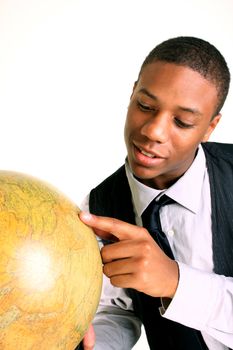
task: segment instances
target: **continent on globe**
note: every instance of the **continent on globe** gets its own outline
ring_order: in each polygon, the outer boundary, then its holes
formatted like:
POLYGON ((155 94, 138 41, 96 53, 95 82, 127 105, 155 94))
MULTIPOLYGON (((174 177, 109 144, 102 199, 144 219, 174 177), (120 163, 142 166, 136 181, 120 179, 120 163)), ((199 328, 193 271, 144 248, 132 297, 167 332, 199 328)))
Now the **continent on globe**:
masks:
POLYGON ((64 350, 73 350, 79 344, 94 316, 99 302, 102 284, 102 264, 97 240, 92 230, 81 222, 78 216, 79 208, 61 193, 46 183, 28 175, 9 171, 0 171, 0 350, 7 350, 17 349, 22 350, 64 350))

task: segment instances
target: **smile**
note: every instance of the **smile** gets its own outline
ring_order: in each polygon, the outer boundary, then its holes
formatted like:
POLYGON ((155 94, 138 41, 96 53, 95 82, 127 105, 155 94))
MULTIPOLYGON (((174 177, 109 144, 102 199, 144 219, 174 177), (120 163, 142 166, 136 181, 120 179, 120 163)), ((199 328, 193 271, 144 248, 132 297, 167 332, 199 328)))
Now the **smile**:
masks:
POLYGON ((156 151, 156 154, 154 151, 153 153, 148 150, 143 149, 141 146, 134 144, 134 159, 138 165, 148 168, 149 167, 154 167, 163 166, 161 165, 165 163, 166 158, 156 151))
POLYGON ((156 156, 145 151, 140 149, 140 152, 146 156, 150 158, 155 158, 156 156))
POLYGON ((157 158, 164 159, 165 157, 160 154, 161 153, 155 152, 157 153, 153 152, 154 153, 147 151, 141 147, 135 144, 134 145, 139 152, 143 155, 152 159, 157 158))

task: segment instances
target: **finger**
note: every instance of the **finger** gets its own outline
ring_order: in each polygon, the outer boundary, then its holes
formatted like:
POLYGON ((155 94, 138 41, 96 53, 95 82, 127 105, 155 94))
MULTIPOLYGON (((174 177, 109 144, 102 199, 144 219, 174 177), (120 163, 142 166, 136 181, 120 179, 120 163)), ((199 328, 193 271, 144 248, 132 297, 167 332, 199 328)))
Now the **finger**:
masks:
POLYGON ((110 277, 122 275, 131 274, 135 272, 135 259, 133 258, 128 258, 124 259, 113 261, 104 265, 103 270, 104 274, 108 277, 110 278, 110 277))
POLYGON ((95 333, 94 328, 91 324, 89 327, 89 328, 86 333, 84 337, 82 342, 84 350, 92 350, 94 349, 95 341, 95 333))
POLYGON ((135 238, 135 235, 142 235, 142 232, 148 232, 142 228, 122 221, 117 219, 113 218, 98 216, 85 212, 81 212, 79 215, 80 219, 86 224, 94 228, 98 235, 102 238, 112 239, 114 235, 120 240, 132 239, 135 238))
MULTIPOLYGON (((129 240, 119 241, 113 244, 109 244, 102 247, 101 250, 101 254, 103 263, 107 263, 118 259, 123 259, 132 257, 136 257, 140 255, 144 255, 147 254, 148 249, 148 244, 146 239, 142 240, 134 239, 136 240, 129 240)), ((156 244, 154 241, 151 243, 156 244)))
POLYGON ((129 288, 138 289, 134 274, 121 274, 123 275, 118 275, 110 277, 111 284, 116 287, 128 289, 129 288))
POLYGON ((103 239, 111 242, 116 242, 120 240, 114 235, 115 234, 109 233, 108 232, 95 228, 93 228, 95 234, 99 237, 103 239))

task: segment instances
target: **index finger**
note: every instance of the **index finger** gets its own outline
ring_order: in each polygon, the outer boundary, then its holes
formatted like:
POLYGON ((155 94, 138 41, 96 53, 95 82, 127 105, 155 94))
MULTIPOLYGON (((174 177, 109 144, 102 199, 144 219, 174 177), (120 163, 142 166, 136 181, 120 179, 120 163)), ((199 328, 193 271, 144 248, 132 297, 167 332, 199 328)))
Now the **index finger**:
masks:
POLYGON ((117 237, 120 240, 127 240, 132 239, 139 236, 142 232, 142 228, 125 222, 117 219, 108 217, 98 216, 85 212, 80 212, 79 215, 80 219, 86 224, 94 228, 98 236, 102 238, 112 240, 113 236, 117 237), (100 231, 104 231, 103 233, 100 231))

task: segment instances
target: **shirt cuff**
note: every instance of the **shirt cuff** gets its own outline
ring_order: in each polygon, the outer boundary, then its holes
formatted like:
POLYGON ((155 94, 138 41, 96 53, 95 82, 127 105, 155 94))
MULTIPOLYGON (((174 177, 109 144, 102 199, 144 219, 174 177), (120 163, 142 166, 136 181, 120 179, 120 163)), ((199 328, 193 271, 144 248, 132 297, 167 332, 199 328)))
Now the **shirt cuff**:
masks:
POLYGON ((162 316, 166 318, 198 330, 205 330, 207 324, 213 310, 215 304, 218 299, 221 288, 222 282, 221 276, 215 274, 202 271, 188 266, 182 263, 178 262, 180 273, 179 283, 175 294, 168 307, 161 312, 162 316))

